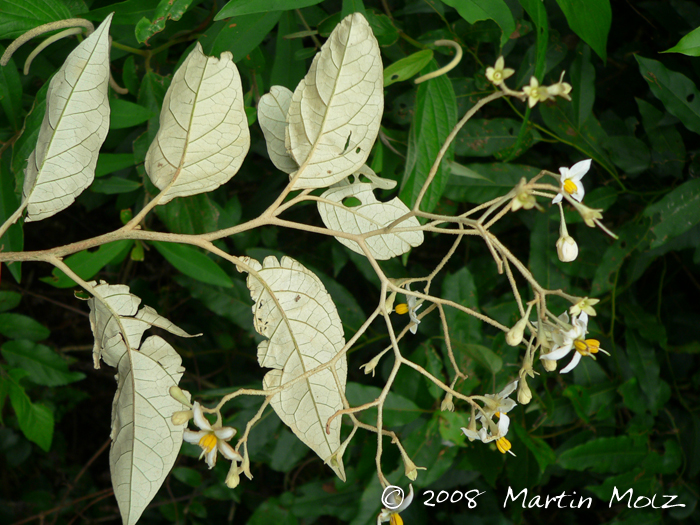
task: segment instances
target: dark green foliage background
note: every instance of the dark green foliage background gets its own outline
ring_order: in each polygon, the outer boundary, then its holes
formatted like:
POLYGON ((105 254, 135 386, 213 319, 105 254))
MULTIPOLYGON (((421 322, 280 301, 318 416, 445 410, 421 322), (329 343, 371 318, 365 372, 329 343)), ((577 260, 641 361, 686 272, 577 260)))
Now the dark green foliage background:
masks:
MULTIPOLYGON (((500 100, 481 111, 461 132, 447 158, 489 180, 451 174, 446 161, 425 203, 437 213, 460 213, 507 190, 521 178, 593 157, 593 168, 585 179, 588 206, 605 208, 604 223, 621 236, 616 242, 568 214, 569 232, 580 243, 580 258, 568 265, 556 260, 557 207, 509 214, 494 230, 545 286, 601 299, 590 331, 612 355, 582 362, 572 374, 544 373, 531 383, 533 403, 513 410, 510 437, 517 457, 503 456, 488 445, 466 442, 458 429, 469 419, 466 407, 458 402, 456 413, 440 413, 441 393, 417 374, 402 369, 386 405, 385 424, 396 430, 416 464, 427 467, 414 484, 420 495, 403 516, 406 523, 699 523, 700 421, 699 407, 700 294, 700 57, 663 53, 700 24, 700 7, 694 1, 492 0, 277 0, 276 9, 250 13, 256 2, 235 0, 225 6, 210 0, 0 0, 0 38, 3 44, 42 22, 80 16, 98 22, 114 10, 112 73, 130 94, 111 93, 112 122, 93 184, 71 207, 49 220, 11 228, 1 241, 4 251, 45 249, 115 230, 155 192, 142 169, 146 151, 157 130, 160 105, 173 72, 197 40, 209 55, 231 50, 241 73, 251 128, 252 148, 239 174, 215 192, 173 201, 147 218, 148 229, 199 234, 256 218, 283 188, 287 178, 272 168, 255 115, 256 101, 276 83, 294 90, 315 53, 312 37, 283 38, 310 27, 322 42, 345 13, 364 11, 380 42, 385 66, 428 47, 436 54, 424 73, 450 61, 450 50, 430 47, 437 38, 455 39, 464 47, 465 59, 449 74, 416 87, 410 79, 387 86, 382 130, 398 155, 379 140, 368 162, 377 173, 400 181, 402 200, 411 204, 447 132, 476 100, 493 91, 483 73, 501 53, 516 71, 508 85, 519 89, 534 74, 543 83, 555 83, 563 70, 573 87, 572 103, 559 99, 529 110, 519 101, 500 100), (505 500, 508 488, 547 498, 564 492, 592 498, 591 509, 529 508, 505 500), (686 506, 664 511, 609 503, 613 487, 642 496, 673 494, 686 506), (473 490, 485 491, 474 509, 464 502, 424 506, 423 490, 473 490)), ((119 521, 110 483, 108 461, 109 416, 115 385, 112 369, 92 369, 92 340, 85 303, 73 296, 74 283, 41 264, 5 265, 0 290, 0 522, 93 523, 119 521)), ((373 523, 379 510, 380 487, 375 472, 376 437, 360 431, 345 456, 348 483, 341 482, 267 410, 249 439, 253 478, 231 491, 223 485, 227 464, 207 472, 194 447, 185 446, 171 476, 142 518, 141 523, 246 523, 250 524, 373 523)), ((206 403, 241 386, 258 387, 264 372, 257 365, 249 296, 241 273, 189 247, 123 241, 66 260, 82 277, 126 284, 148 305, 200 339, 172 340, 188 368, 181 385, 206 403)), ((366 260, 331 239, 298 231, 261 228, 217 242, 228 252, 256 257, 288 254, 319 274, 335 301, 349 338, 378 301, 378 282, 366 260)), ((32 46, 26 44, 0 73, 0 220, 16 210, 23 169, 43 116, 47 82, 77 42, 68 38, 52 45, 35 60, 27 77, 17 73, 32 46)), ((508 284, 480 240, 465 239, 432 291, 482 311, 508 326, 518 319, 508 284)), ((504 336, 459 313, 448 312, 457 359, 470 378, 456 385, 466 395, 497 392, 517 374, 522 351, 505 346, 504 336)), ((387 357, 373 379, 358 368, 388 344, 387 328, 378 320, 349 354, 348 398, 355 405, 375 398, 392 363, 387 357)), ((403 353, 442 379, 452 378, 435 312, 402 344, 403 353)), ((430 234, 407 260, 381 263, 390 277, 427 275, 449 249, 452 238, 430 234)), ((241 430, 258 408, 259 399, 239 399, 227 406, 227 423, 241 430)), ((398 452, 386 440, 383 466, 391 482, 407 486, 398 452)), ((290 219, 321 226, 314 206, 302 205, 284 215, 290 219)))

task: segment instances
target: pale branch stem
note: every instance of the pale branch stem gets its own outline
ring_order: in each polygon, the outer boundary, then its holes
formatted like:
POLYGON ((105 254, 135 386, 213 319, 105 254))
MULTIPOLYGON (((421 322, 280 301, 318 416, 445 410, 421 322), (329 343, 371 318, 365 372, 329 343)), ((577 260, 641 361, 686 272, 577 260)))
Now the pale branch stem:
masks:
POLYGON ((351 407, 343 409, 337 411, 327 420, 326 427, 326 433, 330 435, 330 425, 333 420, 337 417, 342 417, 343 415, 347 415, 352 414, 366 410, 373 407, 377 406, 380 402, 379 397, 373 401, 364 404, 356 407, 351 407))
POLYGON ((486 230, 479 224, 478 228, 480 235, 486 244, 493 258, 497 265, 497 269, 499 274, 503 274, 503 263, 501 259, 497 254, 491 242, 486 230))
POLYGON ((419 212, 421 202, 436 174, 443 157, 446 153, 457 134, 470 118, 485 105, 505 95, 503 92, 496 92, 480 100, 469 110, 448 135, 444 143, 440 149, 424 183, 418 195, 412 211, 419 212))
POLYGON ((87 35, 91 34, 94 30, 94 25, 88 20, 77 18, 72 18, 49 23, 38 26, 20 36, 11 43, 7 48, 0 59, 0 66, 6 66, 15 51, 25 43, 34 38, 41 35, 52 31, 75 27, 82 27, 87 29, 87 35))
POLYGON ((451 61, 445 66, 437 70, 422 76, 414 80, 415 85, 440 76, 448 72, 458 65, 462 58, 463 54, 461 46, 456 42, 452 40, 436 40, 433 45, 440 46, 445 46, 452 47, 455 51, 455 55, 451 61))
POLYGON ((523 306, 521 297, 509 263, 507 258, 503 258, 503 261, 507 277, 509 281, 520 312, 521 317, 524 317, 525 313, 525 310, 523 306))
POLYGON ((240 448, 243 444, 247 442, 249 434, 252 429, 253 425, 259 421, 263 414, 266 408, 271 401, 272 396, 268 395, 264 400, 256 414, 250 419, 246 425, 245 431, 241 437, 238 441, 235 450, 238 452, 240 448))
POLYGON ((28 75, 31 64, 36 56, 47 47, 53 43, 65 37, 66 37, 82 33, 83 29, 80 27, 73 27, 60 32, 47 38, 34 49, 28 56, 25 61, 23 72, 24 75, 28 75))
MULTIPOLYGON (((24 211, 28 204, 28 201, 23 202, 19 208, 6 220, 0 228, 0 239, 4 235, 7 230, 19 219, 24 211)), ((0 257, 2 254, 0 252, 0 257)))
MULTIPOLYGON (((435 268, 428 276, 426 286, 423 293, 429 293, 431 283, 434 278, 442 269, 450 259, 451 259, 460 243, 464 235, 459 235, 455 240, 447 254, 445 255, 441 261, 435 268)), ((462 224, 458 224, 459 229, 463 230, 462 224)))
POLYGON ((449 333, 448 325, 446 317, 443 306, 438 304, 437 306, 439 311, 442 327, 444 334, 444 339, 450 361, 455 371, 456 377, 461 377, 466 378, 467 376, 461 372, 454 356, 451 343, 451 339, 449 333))
POLYGON ((241 388, 235 392, 227 395, 222 398, 215 408, 216 411, 220 411, 225 404, 229 401, 241 395, 247 395, 254 396, 252 395, 263 396, 269 396, 269 391, 262 390, 250 389, 241 388))
POLYGON ((141 209, 139 213, 135 216, 125 225, 118 231, 129 231, 137 227, 140 223, 151 210, 156 207, 165 195, 174 185, 181 169, 181 165, 177 169, 170 183, 166 187, 162 189, 158 195, 157 195, 141 209))
POLYGON ((466 396, 458 392, 428 372, 421 366, 401 356, 400 363, 409 366, 427 378, 440 388, 447 393, 451 394, 456 398, 466 401, 472 405, 477 406, 473 399, 479 396, 466 396))
POLYGON ((487 223, 483 227, 488 230, 489 228, 509 212, 511 208, 509 200, 504 207, 487 223))

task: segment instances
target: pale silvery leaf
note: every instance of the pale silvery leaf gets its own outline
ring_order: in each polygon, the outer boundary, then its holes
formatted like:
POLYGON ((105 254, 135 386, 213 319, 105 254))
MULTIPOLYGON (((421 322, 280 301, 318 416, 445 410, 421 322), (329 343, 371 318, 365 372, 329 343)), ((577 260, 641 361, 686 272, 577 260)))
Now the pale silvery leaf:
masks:
POLYGON ((178 384, 185 369, 181 365, 181 357, 165 340, 157 336, 151 336, 144 341, 139 351, 131 350, 122 355, 118 363, 118 385, 112 408, 112 424, 110 458, 110 468, 113 487, 124 525, 134 525, 156 494, 173 466, 182 445, 184 425, 174 426, 170 418, 174 412, 188 409, 169 395, 169 388, 178 384))
POLYGON ((110 109, 108 99, 109 65, 109 28, 112 17, 111 13, 96 30, 70 53, 62 66, 51 79, 47 93, 45 115, 38 134, 37 146, 28 159, 23 188, 22 205, 27 208, 26 222, 42 220, 55 214, 70 206, 78 195, 92 183, 100 148, 108 133, 110 109))
POLYGON ((229 181, 238 171, 249 148, 250 138, 243 102, 243 96, 240 77, 230 52, 223 52, 220 58, 208 57, 203 53, 201 46, 198 42, 175 74, 163 101, 159 130, 147 153, 145 168, 153 184, 164 192, 158 204, 164 204, 177 197, 193 195, 210 191, 229 181))
POLYGON ((317 188, 329 186, 354 173, 366 160, 378 134, 383 108, 383 68, 378 44, 366 19, 359 12, 348 16, 338 25, 315 58, 306 76, 299 84, 294 92, 287 116, 288 126, 284 143, 299 167, 300 174, 294 188, 317 188))
MULTIPOLYGON (((352 234, 362 234, 386 227, 410 211, 402 201, 396 197, 384 203, 377 200, 372 190, 375 185, 368 183, 356 183, 348 185, 339 184, 323 193, 320 198, 336 203, 317 202, 318 210, 325 225, 330 229, 352 234), (361 202, 358 206, 349 207, 343 206, 343 200, 353 196, 361 202)), ((423 243, 424 236, 422 231, 414 231, 385 234, 368 237, 365 241, 370 252, 374 258, 383 260, 398 256, 423 243)), ((364 254, 359 245, 354 241, 336 236, 338 241, 357 253, 364 254)), ((394 226, 398 228, 421 227, 417 217, 411 217, 394 226)))
POLYGON ((163 317, 157 314, 152 308, 145 306, 138 310, 141 299, 129 292, 129 287, 125 285, 110 285, 103 281, 98 285, 91 281, 95 291, 103 300, 98 300, 93 297, 87 301, 90 308, 90 321, 95 340, 93 350, 93 359, 95 368, 99 368, 99 362, 100 358, 110 366, 116 367, 120 360, 127 350, 126 339, 130 348, 135 349, 139 347, 144 332, 152 326, 156 326, 181 337, 193 337, 163 317), (109 308, 119 315, 118 321, 113 315, 109 308))
POLYGON ((298 166, 287 150, 285 144, 285 134, 287 126, 286 118, 292 98, 292 91, 282 86, 272 86, 269 93, 263 95, 258 104, 258 120, 264 134, 270 159, 278 169, 286 173, 291 173, 297 170, 298 166))
MULTIPOLYGON (((254 259, 246 259, 248 265, 257 272, 257 276, 250 274, 246 280, 254 303, 253 309, 254 325, 257 332, 268 338, 258 345, 258 361, 261 367, 274 368, 264 376, 263 385, 265 389, 275 388, 332 359, 345 344, 342 325, 335 305, 319 278, 291 257, 283 257, 280 262, 274 257, 266 257, 262 265, 254 259)), ((273 396, 271 405, 281 419, 302 441, 327 462, 339 477, 346 480, 342 462, 328 460, 340 447, 340 418, 333 419, 330 426, 330 435, 325 432, 326 423, 335 412, 343 408, 341 392, 345 391, 348 359, 343 355, 334 366, 341 385, 337 385, 330 369, 323 370, 273 396)))
POLYGON ((184 426, 173 426, 171 419, 173 413, 188 408, 170 396, 169 389, 178 384, 184 371, 179 354, 164 340, 157 336, 151 336, 141 344, 143 333, 153 325, 181 337, 192 337, 148 306, 138 309, 141 299, 129 292, 129 287, 124 285, 110 285, 102 281, 98 284, 92 281, 95 296, 88 300, 91 327, 95 338, 93 358, 98 369, 100 357, 109 365, 117 368, 117 390, 112 406, 112 421, 110 467, 114 492, 125 525, 135 524, 162 484, 173 465, 182 445, 184 426))

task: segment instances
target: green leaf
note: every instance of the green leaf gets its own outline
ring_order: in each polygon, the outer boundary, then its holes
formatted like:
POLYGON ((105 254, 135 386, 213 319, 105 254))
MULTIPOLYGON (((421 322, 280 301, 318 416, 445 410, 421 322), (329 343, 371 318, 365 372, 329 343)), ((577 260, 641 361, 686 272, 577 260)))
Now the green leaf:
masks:
POLYGON ((167 20, 170 19, 177 22, 187 10, 192 2, 192 0, 161 0, 156 8, 152 21, 145 17, 140 20, 136 25, 135 30, 136 37, 139 43, 145 43, 155 34, 164 30, 167 20))
POLYGON ((540 170, 529 166, 500 163, 488 163, 486 164, 468 164, 464 166, 468 171, 459 170, 459 174, 453 171, 444 195, 446 198, 460 202, 483 203, 503 195, 512 189, 523 177, 529 179, 537 175, 540 170))
POLYGON ((629 255, 640 246, 647 242, 649 227, 649 221, 643 220, 638 223, 630 222, 617 229, 616 233, 619 237, 614 243, 607 248, 596 270, 591 289, 591 295, 597 297, 612 289, 615 283, 615 276, 629 255))
MULTIPOLYGON (((284 86, 293 91, 305 74, 306 70, 303 62, 294 60, 295 53, 303 49, 303 44, 301 39, 291 39, 285 38, 285 36, 296 31, 298 27, 297 18, 295 12, 283 12, 278 25, 274 59, 272 66, 270 80, 271 85, 279 85, 284 86)), ((262 2, 255 1, 255 6, 262 2)))
POLYGON ((32 109, 25 119, 24 130, 13 146, 12 167, 12 172, 17 173, 18 188, 22 188, 23 175, 27 164, 27 160, 36 146, 40 127, 44 117, 46 106, 46 95, 48 88, 49 82, 47 82, 38 90, 32 109))
MULTIPOLYGON (((422 414, 422 410, 410 400, 393 392, 389 392, 384 403, 383 416, 384 427, 389 428, 404 425, 413 421, 422 414)), ((381 393, 381 389, 373 386, 362 385, 358 383, 348 382, 346 388, 346 396, 351 406, 358 406, 375 400, 381 393)), ((365 411, 358 415, 358 419, 368 424, 376 425, 377 413, 376 407, 365 411)))
POLYGON ((9 341, 3 345, 1 351, 3 356, 11 366, 21 368, 28 372, 27 379, 37 384, 47 386, 62 386, 83 379, 86 374, 69 371, 66 361, 49 347, 26 340, 9 341))
POLYGON ((202 474, 198 471, 194 469, 185 467, 177 467, 172 470, 172 475, 179 481, 191 487, 198 488, 202 483, 202 474))
POLYGON ((700 179, 694 179, 684 183, 669 193, 660 201, 650 206, 644 211, 644 215, 653 218, 653 225, 651 229, 655 237, 651 244, 651 248, 657 248, 696 225, 700 220, 700 179))
POLYGON ((201 302, 208 310, 228 320, 248 332, 255 333, 250 316, 250 293, 243 281, 235 280, 231 288, 217 288, 206 285, 184 276, 175 276, 176 281, 182 286, 188 289, 191 297, 201 302))
POLYGON ((591 468, 594 472, 605 473, 625 472, 639 465, 648 453, 645 445, 627 436, 598 438, 564 451, 558 458, 558 464, 567 469, 581 471, 591 468))
POLYGON ((682 178, 686 160, 686 150, 683 140, 674 123, 668 124, 669 117, 667 113, 658 110, 651 104, 637 97, 636 100, 647 137, 651 145, 651 168, 654 173, 663 176, 673 176, 677 178, 682 178))
POLYGON ((8 291, 0 291, 0 312, 2 312, 14 309, 21 301, 21 294, 16 292, 8 291))
POLYGON ((630 365, 634 373, 637 378, 641 389, 648 401, 650 409, 654 415, 658 409, 658 403, 660 396, 660 369, 653 346, 643 340, 635 330, 627 329, 625 333, 626 351, 630 365))
POLYGON ((380 47, 387 47, 395 44, 399 37, 399 31, 394 24, 391 18, 383 14, 377 14, 373 11, 366 11, 364 14, 377 40, 380 47))
POLYGON ((276 24, 281 16, 281 11, 269 12, 238 16, 233 20, 217 22, 208 28, 206 32, 199 40, 205 53, 209 55, 219 56, 222 51, 231 51, 233 55, 233 61, 238 62, 244 58, 259 45, 276 24))
MULTIPOLYGON (((452 342, 452 346, 459 364, 464 361, 464 358, 471 358, 490 373, 494 374, 498 372, 503 368, 503 360, 489 348, 485 346, 477 344, 466 344, 461 340, 456 339, 453 337, 452 342)), ((454 335, 451 331, 451 336, 454 335)))
POLYGON ((220 20, 231 17, 243 15, 276 11, 285 11, 303 8, 321 3, 322 0, 231 0, 217 13, 215 20, 220 20))
POLYGON ((660 62, 634 55, 639 65, 640 72, 649 85, 652 92, 664 105, 667 111, 676 117, 690 130, 696 133, 700 133, 700 93, 694 83, 686 75, 669 70, 660 62))
MULTIPOLYGON (((11 59, 5 67, 0 67, 0 104, 13 129, 17 132, 22 126, 22 87, 17 69, 14 60, 11 59)), ((5 52, 5 47, 0 44, 0 56, 5 52)))
POLYGON ((571 66, 571 80, 573 89, 571 94, 574 122, 579 126, 586 122, 592 113, 593 104, 595 99, 595 70, 591 62, 590 47, 583 45, 579 45, 577 49, 577 55, 571 66))
POLYGON ((228 288, 232 287, 233 283, 230 277, 225 273, 223 269, 205 255, 193 247, 178 244, 155 241, 151 243, 167 261, 184 274, 195 279, 205 283, 228 288))
MULTIPOLYGON (((15 192, 15 178, 10 170, 9 161, 9 156, 0 159, 0 224, 3 224, 16 211, 20 204, 20 200, 18 196, 15 192)), ((22 219, 19 219, 15 224, 9 227, 5 234, 0 237, 0 246, 4 246, 4 251, 11 252, 21 252, 23 249, 23 244, 24 238, 23 234, 22 219)), ((19 283, 21 279, 21 262, 13 262, 11 263, 5 263, 12 274, 15 280, 19 283)))
POLYGON ((40 323, 32 318, 21 314, 9 313, 2 313, 0 316, 0 334, 11 339, 27 339, 33 341, 39 341, 50 337, 50 330, 40 323))
POLYGON ((14 39, 33 28, 46 23, 71 18, 71 14, 67 7, 60 0, 0 0, 0 34, 0 39, 14 39))
POLYGON ((607 38, 611 28, 612 14, 610 0, 556 0, 562 10, 572 31, 591 47, 602 60, 606 62, 606 52, 607 38))
POLYGON ((105 175, 110 174, 123 169, 131 167, 135 165, 134 155, 131 153, 100 153, 95 171, 95 177, 101 177, 105 175))
POLYGON ((115 14, 112 21, 112 25, 126 25, 133 26, 139 22, 143 17, 152 15, 154 10, 161 0, 128 0, 96 9, 85 14, 83 17, 93 21, 100 21, 113 11, 115 14))
MULTIPOLYGON (((607 477, 602 484, 595 486, 586 486, 585 488, 598 496, 601 500, 610 502, 616 488, 620 498, 631 488, 633 492, 633 496, 630 505, 634 503, 635 499, 641 495, 646 495, 651 496, 656 484, 654 476, 648 472, 641 468, 635 468, 629 472, 615 476, 607 477)), ((623 522, 615 521, 616 525, 643 525, 660 524, 660 513, 654 513, 653 515, 640 513, 630 514, 632 522, 626 520, 623 522)), ((624 497, 623 504, 627 503, 628 499, 624 497)), ((613 503, 619 503, 617 499, 613 503)))
POLYGON ((53 435, 54 423, 54 419, 50 410, 46 407, 40 404, 33 404, 23 388, 18 381, 27 374, 24 370, 18 369, 10 371, 9 392, 10 401, 15 412, 19 426, 26 438, 35 443, 47 453, 50 449, 53 435))
POLYGON ((110 117, 110 129, 121 129, 135 126, 147 121, 158 113, 156 113, 135 103, 120 99, 110 99, 110 106, 111 110, 110 117))
MULTIPOLYGON (((449 300, 479 312, 477 288, 472 274, 466 266, 453 274, 448 274, 443 281, 442 290, 442 295, 445 300, 449 300)), ((458 342, 464 345, 481 343, 481 321, 463 311, 444 305, 445 315, 453 344, 458 342)), ((473 352, 479 354, 477 350, 473 352)))
POLYGON ((366 11, 362 0, 342 0, 341 19, 342 19, 351 14, 357 12, 362 14, 366 19, 366 11))
MULTIPOLYGON (((506 118, 498 118, 494 119, 472 119, 461 129, 454 141, 455 155, 470 157, 484 157, 491 156, 514 147, 517 141, 521 122, 506 118)), ((524 138, 519 154, 538 142, 532 125, 527 125, 524 138)))
POLYGON ((430 63, 433 58, 434 52, 430 49, 425 49, 412 54, 397 61, 386 67, 383 74, 384 82, 384 86, 386 87, 396 82, 401 82, 409 79, 418 73, 430 63))
POLYGON ((155 211, 157 216, 165 225, 170 232, 180 234, 201 234, 216 231, 220 214, 208 194, 200 194, 192 196, 174 199, 166 204, 156 207, 155 211))
MULTIPOLYGON (((96 251, 92 252, 85 250, 72 255, 64 260, 64 263, 80 277, 85 280, 89 280, 93 277, 105 266, 121 255, 126 253, 133 243, 133 240, 122 240, 105 244, 99 247, 96 251)), ((75 282, 58 269, 54 269, 51 277, 46 277, 39 279, 57 288, 68 288, 78 286, 75 282)))
POLYGON ((700 26, 681 38, 681 39, 675 46, 665 51, 661 53, 672 53, 670 52, 681 53, 690 56, 700 56, 700 26))
MULTIPOLYGON (((457 107, 455 94, 448 76, 443 75, 430 81, 420 84, 417 91, 415 110, 409 133, 409 141, 406 165, 399 195, 402 201, 410 207, 414 205, 437 155, 445 140, 456 124, 457 118, 457 107)), ((441 197, 450 177, 449 163, 453 158, 453 146, 449 147, 421 203, 420 209, 427 212, 433 211, 441 197)), ((435 60, 421 73, 426 74, 437 69, 435 60)))
POLYGON ((556 463, 557 457, 555 453, 547 443, 543 439, 530 435, 516 420, 511 420, 511 424, 510 428, 514 430, 520 441, 530 450, 538 464, 542 475, 548 466, 556 463))
POLYGON ((568 289, 570 279, 557 266, 552 259, 557 259, 556 252, 556 243, 559 237, 559 219, 552 219, 546 214, 537 214, 530 238, 530 252, 529 267, 535 279, 544 287, 550 289, 568 289))
POLYGON ((589 157, 602 166, 615 177, 617 173, 604 148, 608 137, 596 118, 593 114, 582 124, 577 124, 570 104, 559 100, 555 104, 549 105, 542 104, 538 105, 542 117, 548 127, 566 144, 571 144, 582 153, 585 157, 589 157))
POLYGON ((500 44, 502 48, 509 40, 516 28, 512 13, 504 0, 441 0, 446 4, 456 9, 462 18, 471 24, 481 20, 493 20, 498 24, 502 31, 500 44))
POLYGON ((92 192, 96 193, 108 195, 126 193, 135 191, 142 187, 142 183, 137 181, 115 176, 107 178, 99 179, 94 181, 90 188, 92 192))

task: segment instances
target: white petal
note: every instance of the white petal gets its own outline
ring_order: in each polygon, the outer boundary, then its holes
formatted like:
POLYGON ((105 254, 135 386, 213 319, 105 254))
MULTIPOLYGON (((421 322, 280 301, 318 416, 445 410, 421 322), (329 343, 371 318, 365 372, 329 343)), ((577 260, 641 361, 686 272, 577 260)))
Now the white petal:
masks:
POLYGON ((215 436, 220 440, 227 441, 235 435, 236 431, 233 427, 223 427, 214 431, 215 436))
POLYGON ((570 363, 563 369, 562 369, 560 373, 567 373, 571 371, 578 364, 582 357, 582 356, 579 352, 575 352, 574 356, 570 363))
POLYGON ((572 198, 581 203, 585 195, 585 190, 582 184, 579 182, 577 185, 577 191, 572 194, 572 198))
POLYGON ((411 503, 414 497, 414 491, 411 483, 409 493, 404 499, 400 506, 396 509, 395 513, 399 513, 404 511, 411 503))
POLYGON ((188 429, 184 431, 183 438, 186 442, 193 444, 198 444, 201 438, 205 436, 209 432, 203 431, 192 431, 188 429))
POLYGON ((502 414, 506 413, 510 411, 516 406, 516 402, 514 400, 510 399, 506 399, 499 405, 499 410, 502 414))
POLYGON ((566 356, 571 350, 571 345, 567 345, 559 348, 549 353, 541 355, 539 359, 552 360, 558 360, 566 356))
POLYGON ((228 459, 232 461, 237 461, 242 462, 243 460, 242 456, 238 453, 227 443, 225 441, 217 440, 217 446, 222 455, 228 459))
POLYGON ((478 432, 473 431, 468 429, 464 427, 460 428, 465 435, 465 436, 471 440, 479 440, 481 439, 478 432))
POLYGON ((217 454, 217 447, 214 447, 211 451, 206 454, 206 463, 208 464, 209 468, 210 469, 214 468, 215 464, 216 464, 217 454))
POLYGON ((500 397, 503 398, 507 397, 517 388, 518 380, 516 380, 506 385, 506 386, 499 394, 500 397))
POLYGON ((501 414, 498 425, 498 431, 500 436, 502 437, 506 435, 508 431, 510 420, 508 416, 504 414, 501 414))
POLYGON ((195 424, 202 430, 209 431, 213 430, 210 424, 203 414, 201 406, 199 402, 195 401, 193 406, 193 410, 194 416, 193 416, 195 424))
POLYGON ((552 204, 555 204, 562 201, 563 197, 561 193, 560 193, 556 195, 552 201, 552 204))
POLYGON ((584 175, 589 171, 591 164, 591 159, 586 159, 575 164, 570 168, 568 177, 573 181, 577 182, 581 180, 584 175))
POLYGON ((565 167, 560 167, 559 169, 561 176, 560 180, 562 182, 568 178, 569 178, 569 168, 565 167))

